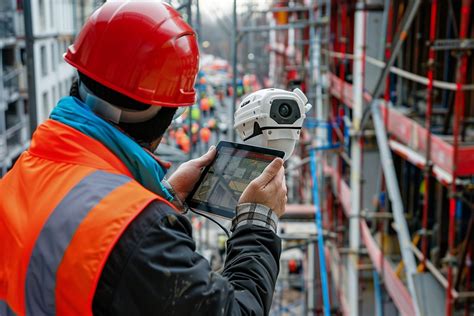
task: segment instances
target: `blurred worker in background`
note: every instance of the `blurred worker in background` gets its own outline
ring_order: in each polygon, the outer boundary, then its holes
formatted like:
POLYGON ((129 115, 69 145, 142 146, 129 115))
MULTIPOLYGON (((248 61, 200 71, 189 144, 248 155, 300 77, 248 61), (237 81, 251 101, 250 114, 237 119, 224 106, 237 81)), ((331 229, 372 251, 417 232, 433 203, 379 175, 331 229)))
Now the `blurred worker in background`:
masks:
POLYGON ((191 149, 191 143, 189 137, 183 128, 179 128, 176 132, 175 134, 176 142, 178 146, 178 148, 182 150, 183 152, 188 153, 191 149))
POLYGON ((71 96, 60 99, 47 121, 37 128, 29 148, 0 183, 0 304, 19 315, 212 315, 261 315, 269 312, 279 267, 280 241, 275 233, 276 221, 285 212, 286 192, 282 159, 276 159, 265 170, 242 194, 232 228, 233 233, 228 242, 225 265, 222 274, 212 272, 208 262, 196 252, 190 223, 183 214, 183 202, 200 176, 200 170, 214 159, 215 148, 201 157, 183 164, 168 180, 164 180, 166 165, 152 155, 179 108, 192 105, 195 101, 194 85, 198 66, 198 47, 194 32, 169 5, 156 1, 108 1, 92 15, 65 56, 66 61, 78 70, 78 78, 71 88, 71 96))
POLYGON ((202 152, 206 151, 205 150, 209 145, 209 143, 211 139, 212 133, 210 129, 206 126, 203 126, 199 131, 199 135, 200 141, 202 145, 201 146, 205 148, 201 148, 202 152))

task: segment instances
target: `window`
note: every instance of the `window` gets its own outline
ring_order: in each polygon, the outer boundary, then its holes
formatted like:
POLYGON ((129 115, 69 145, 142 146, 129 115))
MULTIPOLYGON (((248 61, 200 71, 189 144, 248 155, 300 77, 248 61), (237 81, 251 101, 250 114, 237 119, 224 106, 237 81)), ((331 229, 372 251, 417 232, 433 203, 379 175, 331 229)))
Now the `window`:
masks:
POLYGON ((56 69, 56 52, 55 43, 53 43, 55 42, 51 43, 51 58, 52 64, 51 62, 52 68, 53 73, 56 69))
POLYGON ((54 26, 54 22, 55 18, 54 13, 54 7, 53 0, 51 0, 49 1, 50 13, 50 18, 49 16, 50 22, 50 27, 53 28, 54 26))
POLYGON ((39 12, 40 26, 41 30, 44 30, 46 27, 46 22, 45 9, 45 5, 44 0, 38 0, 39 8, 39 12))
POLYGON ((48 117, 49 113, 50 106, 49 101, 48 93, 47 91, 42 94, 42 98, 44 114, 43 115, 45 120, 48 117))
POLYGON ((58 60, 56 61, 60 64, 61 64, 63 60, 62 59, 63 52, 62 49, 62 41, 58 39, 57 44, 57 52, 58 56, 57 54, 58 60))
POLYGON ((64 54, 67 50, 68 44, 67 46, 67 41, 65 40, 63 40, 62 45, 63 43, 63 47, 62 50, 64 54))
POLYGON ((51 102, 51 108, 53 108, 54 107, 56 102, 59 100, 57 100, 58 96, 57 98, 57 93, 56 86, 53 86, 52 91, 52 98, 53 98, 51 102))
POLYGON ((47 58, 46 55, 46 48, 43 44, 40 48, 40 52, 41 70, 42 77, 47 76, 48 72, 47 58))

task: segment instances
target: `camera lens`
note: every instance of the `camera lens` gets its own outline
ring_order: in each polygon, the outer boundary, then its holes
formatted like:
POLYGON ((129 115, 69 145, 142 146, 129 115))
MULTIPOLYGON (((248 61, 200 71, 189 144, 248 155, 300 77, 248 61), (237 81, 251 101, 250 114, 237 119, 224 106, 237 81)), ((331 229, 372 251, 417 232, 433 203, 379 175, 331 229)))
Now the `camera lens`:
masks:
POLYGON ((282 104, 281 104, 278 110, 280 115, 285 118, 289 117, 290 116, 292 111, 290 106, 288 104, 284 103, 282 104))

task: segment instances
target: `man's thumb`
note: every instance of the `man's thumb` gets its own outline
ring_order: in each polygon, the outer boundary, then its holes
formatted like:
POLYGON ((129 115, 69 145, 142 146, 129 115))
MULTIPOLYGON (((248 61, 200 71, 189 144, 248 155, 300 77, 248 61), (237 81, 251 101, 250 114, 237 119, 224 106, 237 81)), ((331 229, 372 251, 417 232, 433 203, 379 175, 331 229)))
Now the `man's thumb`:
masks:
POLYGON ((266 185, 277 175, 279 171, 282 167, 284 162, 281 158, 276 158, 265 168, 261 175, 254 180, 255 184, 256 184, 261 187, 265 186, 266 185))
POLYGON ((207 166, 214 158, 216 154, 216 148, 215 146, 211 146, 208 151, 207 153, 200 157, 195 160, 199 167, 200 168, 207 166))

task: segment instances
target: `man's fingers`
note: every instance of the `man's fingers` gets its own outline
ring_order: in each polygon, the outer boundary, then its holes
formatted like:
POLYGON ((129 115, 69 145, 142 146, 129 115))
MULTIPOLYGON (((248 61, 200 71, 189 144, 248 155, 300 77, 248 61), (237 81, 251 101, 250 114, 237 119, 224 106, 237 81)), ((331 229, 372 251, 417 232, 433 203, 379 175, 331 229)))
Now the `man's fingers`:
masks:
POLYGON ((254 182, 257 186, 262 187, 266 186, 275 176, 279 174, 281 170, 284 172, 284 169, 282 168, 283 164, 283 160, 281 158, 277 158, 271 162, 264 170, 261 175, 254 180, 254 182))
POLYGON ((281 168, 273 179, 265 185, 264 190, 271 192, 273 192, 276 194, 282 191, 282 193, 285 189, 285 185, 284 168, 281 168))
POLYGON ((215 156, 217 151, 215 146, 211 146, 206 154, 192 161, 197 165, 198 168, 202 168, 205 167, 211 163, 215 156))
POLYGON ((285 179, 284 174, 284 168, 280 168, 280 169, 276 175, 274 176, 272 180, 268 182, 265 186, 265 188, 274 188, 276 189, 283 186, 284 180, 285 179))

